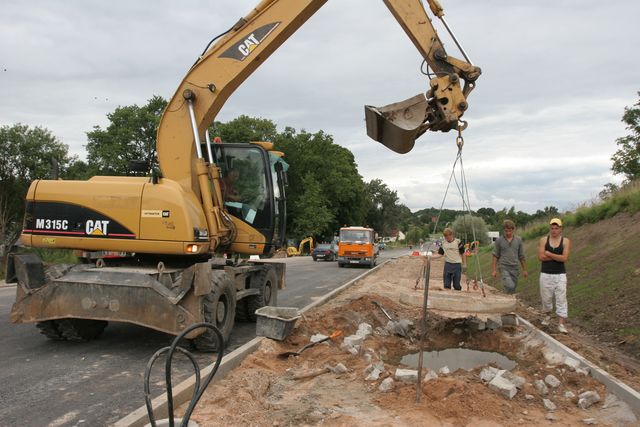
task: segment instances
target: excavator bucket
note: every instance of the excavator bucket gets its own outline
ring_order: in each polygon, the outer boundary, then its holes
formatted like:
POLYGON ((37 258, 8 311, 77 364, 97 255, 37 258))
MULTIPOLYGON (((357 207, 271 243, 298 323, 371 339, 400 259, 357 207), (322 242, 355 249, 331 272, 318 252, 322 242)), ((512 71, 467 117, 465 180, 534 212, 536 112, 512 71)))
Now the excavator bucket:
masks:
POLYGON ((423 124, 426 121, 429 107, 427 99, 424 94, 419 94, 403 101, 391 104, 381 107, 376 107, 365 105, 365 115, 367 131, 368 136, 384 145, 394 151, 401 154, 407 153, 413 148, 415 140, 425 132, 426 128, 423 124))

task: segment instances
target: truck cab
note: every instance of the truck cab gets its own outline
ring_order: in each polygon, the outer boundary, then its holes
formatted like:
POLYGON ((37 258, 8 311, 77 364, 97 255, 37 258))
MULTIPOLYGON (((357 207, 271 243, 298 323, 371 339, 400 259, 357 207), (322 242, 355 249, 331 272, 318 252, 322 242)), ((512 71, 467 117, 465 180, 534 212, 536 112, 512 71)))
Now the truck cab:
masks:
POLYGON ((372 268, 376 265, 379 251, 378 246, 375 242, 375 234, 374 229, 360 226, 352 226, 350 227, 342 227, 340 230, 338 248, 338 263, 339 267, 344 267, 348 265, 363 265, 372 268))

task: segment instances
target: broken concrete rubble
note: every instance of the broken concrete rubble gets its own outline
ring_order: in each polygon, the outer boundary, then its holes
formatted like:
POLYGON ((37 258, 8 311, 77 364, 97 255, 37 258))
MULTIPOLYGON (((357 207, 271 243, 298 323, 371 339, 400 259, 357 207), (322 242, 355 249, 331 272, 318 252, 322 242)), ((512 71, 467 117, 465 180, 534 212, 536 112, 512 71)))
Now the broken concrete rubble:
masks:
POLYGON ((581 364, 580 361, 577 360, 571 357, 567 356, 564 361, 564 365, 568 366, 570 369, 574 371, 579 368, 581 364))
POLYGON ((367 381, 375 381, 379 379, 381 374, 386 371, 385 370, 384 363, 381 361, 375 363, 368 366, 365 370, 365 374, 367 374, 366 378, 364 379, 367 381))
POLYGON ((392 391, 394 387, 394 382, 393 378, 389 377, 388 377, 381 382, 378 388, 378 390, 384 393, 392 391))
POLYGON ((505 326, 513 326, 515 327, 519 325, 518 319, 515 313, 509 313, 505 314, 502 314, 501 319, 502 325, 505 326))
POLYGON ((497 368, 489 366, 482 369, 480 373, 480 378, 483 382, 487 383, 491 381, 501 370, 497 369, 497 368))
POLYGON ((486 329, 486 323, 478 318, 474 316, 472 316, 465 319, 465 322, 468 328, 472 331, 481 331, 486 329))
POLYGON ((544 398, 543 401, 543 405, 546 411, 555 411, 557 408, 557 406, 550 400, 546 398, 544 398))
POLYGON ((437 373, 435 371, 431 370, 424 375, 423 382, 427 382, 431 380, 435 379, 439 377, 437 373))
POLYGON ((579 396, 578 402, 578 406, 582 409, 586 409, 595 403, 600 402, 600 395, 595 391, 587 391, 583 393, 582 392, 579 396))
POLYGON ((560 386, 562 384, 561 383, 554 375, 550 374, 545 377, 544 382, 548 385, 553 388, 556 388, 560 386))
POLYGON ((562 364, 566 358, 563 354, 548 348, 544 347, 542 350, 543 355, 546 361, 549 366, 556 366, 562 364))
POLYGON ((508 380, 516 386, 518 390, 524 389, 523 388, 526 382, 525 378, 522 377, 515 374, 510 371, 505 371, 500 374, 503 378, 504 378, 508 380))
POLYGON ((536 390, 540 396, 547 396, 549 392, 548 388, 545 383, 541 380, 535 380, 533 384, 536 390))
POLYGON ((515 385, 508 380, 499 375, 497 375, 489 382, 488 387, 493 390, 501 394, 511 400, 517 393, 517 389, 515 385))
POLYGON ((364 339, 365 339, 372 334, 373 330, 371 325, 367 323, 360 323, 357 330, 356 335, 360 336, 364 339))
POLYGON ((407 383, 417 383, 418 375, 417 370, 405 369, 400 368, 396 369, 394 378, 399 381, 407 383))
POLYGON ((307 321, 299 324, 286 345, 291 346, 307 341, 309 334, 340 329, 347 334, 358 335, 359 325, 364 322, 375 325, 375 333, 360 340, 343 340, 357 347, 346 345, 341 352, 336 342, 317 347, 317 351, 306 353, 300 357, 274 363, 270 355, 280 350, 281 343, 273 343, 273 350, 266 346, 243 362, 243 370, 230 377, 227 386, 202 403, 210 420, 227 425, 338 425, 342 426, 397 425, 512 425, 521 420, 522 425, 539 425, 545 423, 543 417, 560 421, 562 425, 577 425, 587 416, 598 415, 597 405, 583 411, 562 393, 569 388, 575 391, 596 390, 601 393, 603 388, 591 378, 575 374, 570 367, 559 376, 564 383, 547 398, 557 408, 553 414, 535 394, 532 382, 535 378, 547 387, 542 378, 559 370, 549 368, 549 362, 541 357, 542 341, 529 340, 525 327, 503 324, 504 329, 475 331, 469 322, 464 326, 464 343, 452 331, 461 321, 448 321, 429 311, 427 339, 423 348, 417 348, 416 331, 406 339, 395 335, 379 334, 381 322, 371 315, 371 299, 379 300, 399 318, 419 319, 419 305, 409 307, 399 303, 396 297, 400 286, 397 281, 407 269, 402 269, 377 281, 369 281, 349 292, 348 297, 319 308, 317 313, 306 313, 307 321), (428 397, 419 405, 415 403, 417 370, 406 369, 398 363, 402 355, 460 347, 501 353, 520 364, 513 372, 486 366, 469 371, 461 369, 440 377, 435 369, 423 370, 425 380, 421 392, 428 397), (351 369, 342 375, 321 375, 291 384, 280 377, 282 370, 298 366, 310 371, 329 363, 331 367, 340 361, 351 369), (366 368, 381 361, 386 371, 376 380, 367 380, 366 368), (489 385, 499 371, 506 387, 488 393, 489 385), (240 399, 251 406, 236 416, 235 411, 220 412, 226 408, 236 408, 240 399), (485 369, 495 374, 489 381, 479 379, 485 369), (239 384, 249 384, 248 392, 239 388, 239 384), (403 370, 411 373, 402 377, 403 370))
POLYGON ((501 315, 495 315, 488 318, 487 319, 486 324, 486 328, 490 330, 497 330, 501 328, 502 328, 503 324, 502 323, 502 319, 501 315))

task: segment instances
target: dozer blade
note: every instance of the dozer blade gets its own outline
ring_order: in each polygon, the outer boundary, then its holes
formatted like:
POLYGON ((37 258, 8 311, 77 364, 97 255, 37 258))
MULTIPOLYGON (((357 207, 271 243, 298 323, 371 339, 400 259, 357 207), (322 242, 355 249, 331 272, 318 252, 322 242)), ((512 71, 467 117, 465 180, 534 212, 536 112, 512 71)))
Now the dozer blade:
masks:
POLYGON ((416 139, 425 132, 426 128, 423 124, 427 118, 428 104, 427 97, 423 94, 419 94, 406 100, 381 107, 365 106, 365 115, 367 131, 368 136, 396 152, 402 154, 409 152, 413 147, 416 139))

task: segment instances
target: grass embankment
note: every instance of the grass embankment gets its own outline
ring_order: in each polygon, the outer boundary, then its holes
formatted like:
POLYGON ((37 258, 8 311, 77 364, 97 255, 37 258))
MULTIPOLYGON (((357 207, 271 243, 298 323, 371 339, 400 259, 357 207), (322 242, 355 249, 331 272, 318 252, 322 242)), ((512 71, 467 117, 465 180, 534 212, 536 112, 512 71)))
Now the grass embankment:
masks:
MULTIPOLYGON (((604 341, 620 345, 621 349, 632 355, 640 355, 640 185, 636 184, 624 189, 603 202, 589 206, 584 206, 571 213, 561 216, 564 224, 563 234, 571 240, 572 248, 567 266, 568 284, 569 321, 579 326, 604 341)), ((548 223, 542 222, 516 231, 524 240, 529 276, 528 281, 521 277, 517 290, 519 299, 528 305, 540 308, 539 289, 539 279, 540 263, 537 258, 537 248, 539 239, 548 233, 548 223)), ((479 262, 484 280, 500 289, 501 284, 491 278, 491 248, 481 248, 479 262)), ((476 261, 469 261, 469 276, 473 278, 476 268, 476 261)))

